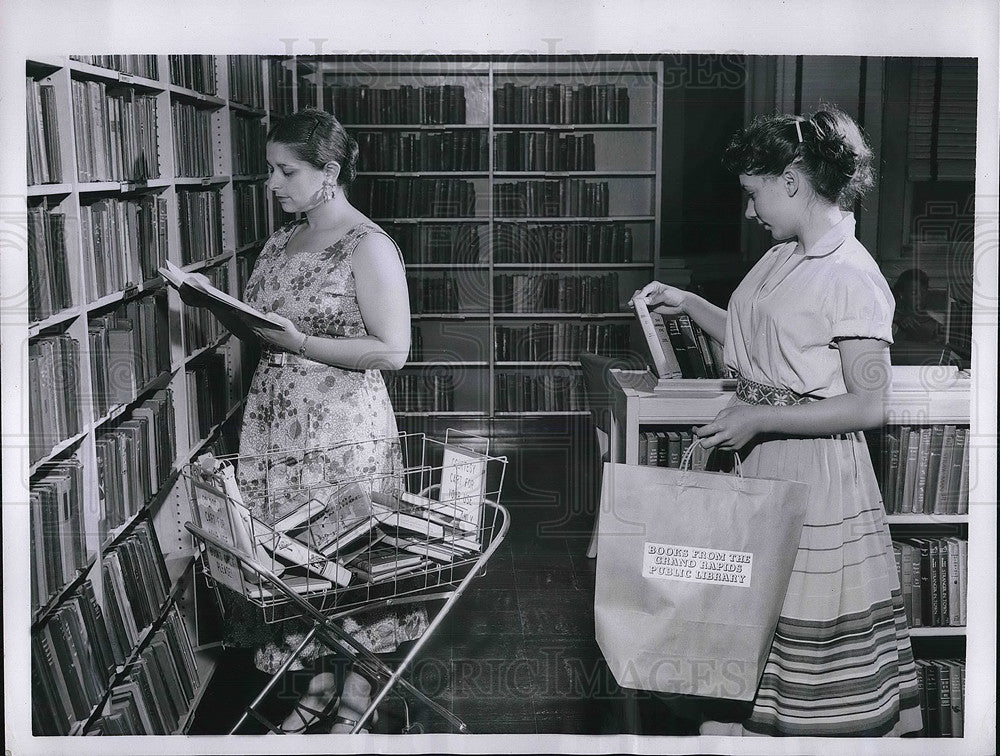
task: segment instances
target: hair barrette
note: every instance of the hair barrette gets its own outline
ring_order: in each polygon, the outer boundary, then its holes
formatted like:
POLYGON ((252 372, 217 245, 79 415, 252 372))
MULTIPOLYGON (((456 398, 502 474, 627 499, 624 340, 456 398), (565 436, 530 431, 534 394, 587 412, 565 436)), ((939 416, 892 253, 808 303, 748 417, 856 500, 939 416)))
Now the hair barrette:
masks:
POLYGON ((803 143, 803 136, 801 131, 800 122, 799 120, 795 120, 794 123, 796 131, 799 145, 803 143))

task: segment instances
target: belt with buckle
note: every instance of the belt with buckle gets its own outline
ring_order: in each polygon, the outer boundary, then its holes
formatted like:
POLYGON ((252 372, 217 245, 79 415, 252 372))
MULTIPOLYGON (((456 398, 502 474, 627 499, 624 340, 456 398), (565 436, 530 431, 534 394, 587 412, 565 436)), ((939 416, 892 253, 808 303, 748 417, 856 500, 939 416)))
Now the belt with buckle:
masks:
POLYGON ((264 350, 263 356, 269 366, 274 367, 290 366, 303 364, 310 361, 305 358, 286 351, 278 350, 264 350))

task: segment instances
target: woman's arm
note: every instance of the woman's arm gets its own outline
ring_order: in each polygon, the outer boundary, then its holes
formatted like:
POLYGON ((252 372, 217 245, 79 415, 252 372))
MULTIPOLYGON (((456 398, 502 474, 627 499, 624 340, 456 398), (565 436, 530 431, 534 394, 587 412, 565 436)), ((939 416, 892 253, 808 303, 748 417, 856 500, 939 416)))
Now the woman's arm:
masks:
POLYGON ((304 357, 333 366, 358 370, 381 369, 398 370, 406 363, 410 344, 410 311, 404 270, 395 247, 389 238, 381 234, 370 234, 360 242, 352 257, 352 266, 359 308, 369 335, 357 337, 304 336, 287 318, 281 318, 285 326, 284 330, 256 328, 255 332, 263 341, 290 352, 297 353, 305 341, 304 357))
POLYGON ((800 405, 780 406, 735 404, 725 409, 710 423, 693 431, 705 447, 718 447, 729 450, 742 448, 757 434, 772 433, 818 437, 875 428, 885 424, 885 399, 891 376, 888 345, 879 339, 857 338, 838 341, 847 393, 842 395, 800 405))
POLYGON ((632 298, 645 297, 650 309, 663 314, 686 314, 706 333, 717 342, 724 343, 727 312, 701 297, 673 286, 653 281, 634 294, 632 298))

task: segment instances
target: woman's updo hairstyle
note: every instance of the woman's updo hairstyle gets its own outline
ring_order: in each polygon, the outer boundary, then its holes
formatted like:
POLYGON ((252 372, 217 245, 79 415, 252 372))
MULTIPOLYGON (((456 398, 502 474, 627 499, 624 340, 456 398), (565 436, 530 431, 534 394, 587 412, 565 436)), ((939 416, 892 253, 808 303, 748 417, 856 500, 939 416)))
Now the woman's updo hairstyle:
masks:
POLYGON ((861 130, 851 117, 836 108, 826 107, 808 118, 781 114, 759 116, 734 136, 723 155, 724 166, 735 174, 760 175, 780 175, 789 164, 796 163, 808 177, 815 192, 820 196, 847 209, 875 184, 872 165, 872 152, 861 130))
POLYGON ((321 170, 329 162, 336 162, 341 166, 337 184, 347 188, 357 176, 358 144, 332 114, 313 108, 306 108, 279 121, 268 133, 266 141, 284 144, 301 160, 321 170))

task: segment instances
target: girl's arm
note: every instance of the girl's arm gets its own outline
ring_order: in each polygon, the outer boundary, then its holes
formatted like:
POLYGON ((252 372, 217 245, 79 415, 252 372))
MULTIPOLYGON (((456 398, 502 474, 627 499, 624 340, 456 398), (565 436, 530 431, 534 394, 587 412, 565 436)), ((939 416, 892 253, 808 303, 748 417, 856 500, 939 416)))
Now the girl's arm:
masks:
POLYGON ((687 314, 702 330, 719 343, 724 343, 727 312, 697 295, 657 281, 653 281, 634 294, 632 298, 645 297, 650 309, 663 314, 687 314))
POLYGON ((304 357, 328 365, 357 370, 383 369, 398 370, 406 363, 410 344, 410 311, 404 270, 395 247, 389 238, 381 234, 370 234, 361 241, 352 258, 352 266, 359 306, 368 335, 357 337, 304 336, 286 317, 281 319, 285 325, 284 330, 259 328, 254 330, 262 340, 288 352, 297 353, 305 341, 304 357))
POLYGON ((758 434, 771 433, 817 437, 852 432, 885 425, 885 399, 891 375, 888 345, 879 339, 857 338, 838 341, 847 393, 841 395, 799 405, 780 406, 735 404, 725 409, 710 423, 693 431, 705 447, 718 447, 729 450, 742 448, 758 434))

